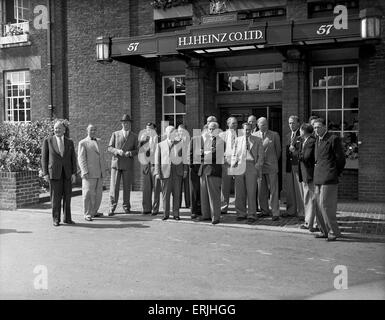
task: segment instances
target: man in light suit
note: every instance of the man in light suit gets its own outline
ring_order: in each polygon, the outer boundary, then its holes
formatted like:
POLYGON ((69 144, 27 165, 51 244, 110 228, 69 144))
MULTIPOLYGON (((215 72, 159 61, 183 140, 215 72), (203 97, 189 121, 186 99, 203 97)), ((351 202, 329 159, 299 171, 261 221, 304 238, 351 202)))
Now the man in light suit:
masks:
POLYGON ((315 151, 315 162, 314 175, 315 193, 317 206, 316 215, 317 222, 321 232, 322 233, 315 236, 318 238, 325 238, 329 241, 334 241, 341 236, 336 216, 337 206, 338 184, 340 175, 342 174, 346 160, 341 141, 339 137, 328 132, 326 127, 324 119, 317 119, 314 123, 314 129, 317 136, 315 151))
POLYGON ((234 154, 232 160, 231 167, 235 169, 235 206, 237 214, 237 222, 247 218, 249 223, 256 221, 256 197, 257 181, 261 178, 262 172, 262 167, 264 160, 264 151, 261 138, 251 135, 252 126, 248 123, 243 123, 243 129, 244 133, 243 136, 237 138, 234 150, 234 154), (246 201, 247 203, 247 210, 246 207, 246 201))
POLYGON ((238 136, 237 131, 238 123, 236 117, 229 117, 227 120, 227 124, 228 128, 225 132, 221 132, 219 135, 225 143, 224 163, 222 169, 221 202, 221 213, 226 214, 228 210, 229 204, 230 193, 232 181, 234 180, 234 175, 229 175, 228 170, 230 168, 232 155, 234 154, 235 143, 238 136))
POLYGON ((175 141, 175 127, 169 125, 165 130, 166 139, 157 145, 155 153, 155 174, 161 181, 164 212, 163 220, 168 220, 170 213, 170 196, 173 195, 173 218, 176 220, 180 220, 179 214, 180 196, 180 190, 183 177, 186 177, 188 168, 184 162, 182 156, 182 146, 183 142, 179 141, 175 141))
MULTIPOLYGON (((251 125, 251 133, 254 137, 258 131, 257 120, 255 116, 254 115, 250 115, 248 118, 247 122, 251 125)), ((261 212, 260 211, 258 200, 258 185, 257 183, 256 192, 256 208, 257 212, 261 212)))
POLYGON ((121 178, 123 178, 123 208, 126 213, 130 213, 131 206, 130 203, 130 193, 134 177, 133 173, 134 171, 134 158, 138 153, 138 139, 136 134, 131 131, 131 119, 129 115, 124 114, 121 120, 122 126, 122 130, 117 131, 112 134, 108 148, 108 152, 112 153, 111 168, 110 199, 110 205, 109 216, 113 216, 117 205, 119 196, 120 182, 121 178))
POLYGON ((161 187, 161 183, 159 179, 155 177, 154 173, 155 167, 154 162, 154 158, 156 146, 158 142, 158 136, 155 130, 156 126, 154 123, 150 122, 146 124, 146 129, 141 132, 139 139, 140 143, 139 142, 140 149, 138 157, 139 161, 142 163, 143 183, 142 198, 142 202, 143 214, 148 214, 157 215, 159 211, 160 197, 161 187), (154 193, 154 198, 152 202, 152 193, 154 193))
MULTIPOLYGON (((180 199, 180 207, 182 207, 182 191, 184 194, 184 198, 185 208, 190 208, 190 182, 189 172, 187 172, 187 176, 184 178, 182 180, 180 199)), ((188 152, 187 149, 188 149, 189 141, 189 134, 184 124, 180 124, 178 127, 177 133, 178 139, 179 140, 183 143, 183 147, 185 148, 184 152, 188 152)))
POLYGON ((74 224, 71 218, 71 199, 72 185, 76 180, 76 175, 77 169, 76 158, 73 141, 64 136, 65 130, 64 120, 57 120, 54 125, 54 136, 47 138, 43 141, 41 162, 44 179, 49 183, 52 208, 53 226, 59 226, 61 213, 61 204, 63 199, 63 211, 64 217, 63 222, 67 224, 74 224))
POLYGON ((286 183, 287 211, 281 216, 298 216, 300 221, 304 221, 303 188, 301 183, 299 180, 299 166, 298 159, 299 151, 301 143, 300 132, 299 127, 300 125, 298 117, 293 115, 289 117, 288 123, 289 121, 290 133, 289 132, 286 138, 287 140, 286 149, 286 177, 287 175, 286 183))
POLYGON ((213 225, 219 223, 221 211, 220 193, 222 172, 222 168, 224 152, 224 141, 218 136, 219 130, 219 126, 217 122, 209 122, 207 130, 207 135, 202 135, 202 149, 201 153, 203 160, 198 172, 200 179, 200 191, 202 216, 199 220, 211 220, 213 225))
POLYGON ((103 179, 106 175, 106 166, 104 158, 104 153, 100 146, 98 141, 96 138, 96 127, 90 123, 87 128, 88 136, 79 142, 78 147, 78 161, 81 173, 82 184, 83 207, 85 220, 90 221, 95 217, 101 216, 104 214, 98 212, 101 203, 103 190, 103 179))
POLYGON ((259 197, 259 202, 263 216, 268 216, 272 210, 272 220, 274 221, 279 220, 280 211, 279 206, 279 197, 278 174, 279 170, 278 165, 278 161, 281 155, 281 146, 279 134, 276 132, 268 129, 268 123, 266 118, 262 117, 257 120, 259 130, 255 135, 263 140, 262 141, 264 152, 264 162, 262 168, 262 177, 259 181, 258 185, 259 197))

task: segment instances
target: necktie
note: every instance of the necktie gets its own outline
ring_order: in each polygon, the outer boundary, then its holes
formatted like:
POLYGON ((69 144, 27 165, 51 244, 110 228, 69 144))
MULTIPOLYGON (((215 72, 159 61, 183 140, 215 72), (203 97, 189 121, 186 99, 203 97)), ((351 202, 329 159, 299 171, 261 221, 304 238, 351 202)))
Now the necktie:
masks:
POLYGON ((246 147, 247 151, 250 151, 250 143, 248 138, 246 138, 246 147))
POLYGON ((264 140, 266 136, 266 132, 262 132, 262 134, 263 140, 264 140))
POLYGON ((231 149, 235 148, 234 147, 235 141, 235 133, 230 134, 232 135, 231 138, 231 149))
POLYGON ((62 137, 59 137, 58 140, 58 145, 59 151, 62 157, 63 157, 64 153, 64 147, 62 137))

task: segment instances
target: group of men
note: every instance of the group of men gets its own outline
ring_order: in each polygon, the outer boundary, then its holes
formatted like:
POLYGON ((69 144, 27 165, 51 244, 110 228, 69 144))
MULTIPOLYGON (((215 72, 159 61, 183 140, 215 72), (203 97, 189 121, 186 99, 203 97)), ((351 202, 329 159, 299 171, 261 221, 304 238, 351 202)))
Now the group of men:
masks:
MULTIPOLYGON (((227 118, 227 130, 221 131, 215 116, 208 117, 202 131, 190 138, 185 126, 167 126, 164 131, 163 140, 158 137, 155 124, 151 122, 137 135, 131 131, 131 119, 127 114, 121 118, 122 129, 113 133, 107 150, 112 154, 109 216, 114 215, 117 206, 121 179, 123 180, 123 208, 126 214, 130 212, 130 192, 133 184, 134 160, 137 155, 143 177, 143 214, 159 215, 160 195, 163 199, 163 220, 169 219, 171 210, 174 220, 180 220, 180 209, 182 202, 182 189, 185 196, 185 206, 190 208, 192 219, 219 223, 222 214, 228 213, 231 188, 234 181, 236 220, 246 220, 251 224, 262 216, 272 216, 272 220, 278 220, 280 216, 278 176, 279 169, 278 162, 281 156, 281 146, 279 134, 269 129, 267 119, 263 117, 257 119, 252 114, 239 130, 236 117, 227 118), (173 199, 171 209, 171 195, 173 199)), ((290 132, 286 142, 286 191, 287 211, 281 216, 297 216, 305 222, 301 227, 312 231, 321 231, 315 236, 334 241, 341 235, 336 219, 338 178, 342 173, 345 163, 345 158, 339 137, 328 132, 323 119, 312 117, 310 123, 300 124, 298 116, 290 116, 289 121, 290 132)), ((57 121, 54 128, 55 135, 46 139, 43 144, 42 157, 43 174, 50 184, 53 217, 55 226, 59 225, 62 199, 64 204, 64 223, 74 223, 71 218, 70 203, 71 185, 74 181, 77 170, 74 142, 64 136, 65 128, 62 122, 57 121)), ((89 221, 102 214, 98 212, 102 197, 102 184, 107 171, 102 149, 97 139, 95 126, 89 125, 87 129, 88 136, 78 143, 78 160, 81 176, 85 219, 89 221)))

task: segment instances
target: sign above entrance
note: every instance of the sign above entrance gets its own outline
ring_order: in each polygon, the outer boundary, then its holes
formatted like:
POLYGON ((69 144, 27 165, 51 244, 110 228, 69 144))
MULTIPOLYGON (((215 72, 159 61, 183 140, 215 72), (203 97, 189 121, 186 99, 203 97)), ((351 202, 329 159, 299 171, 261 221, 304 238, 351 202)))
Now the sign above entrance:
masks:
POLYGON ((266 26, 258 27, 251 27, 248 25, 241 28, 222 28, 218 30, 218 28, 212 29, 198 30, 191 29, 189 34, 179 35, 177 38, 177 50, 210 48, 241 45, 252 44, 261 44, 266 43, 266 26))

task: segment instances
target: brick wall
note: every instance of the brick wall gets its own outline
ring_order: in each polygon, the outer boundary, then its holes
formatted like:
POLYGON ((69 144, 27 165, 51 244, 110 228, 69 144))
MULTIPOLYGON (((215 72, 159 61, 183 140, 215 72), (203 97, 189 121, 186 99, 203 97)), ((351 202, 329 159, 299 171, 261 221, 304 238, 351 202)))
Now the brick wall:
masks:
POLYGON ((338 198, 341 199, 352 199, 357 200, 358 198, 358 171, 354 169, 345 169, 339 183, 338 190, 338 198))
POLYGON ((39 193, 40 189, 38 179, 38 172, 27 171, 25 172, 0 172, 0 209, 7 209, 14 210, 21 207, 37 203, 39 202, 39 193))

